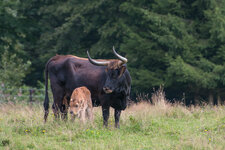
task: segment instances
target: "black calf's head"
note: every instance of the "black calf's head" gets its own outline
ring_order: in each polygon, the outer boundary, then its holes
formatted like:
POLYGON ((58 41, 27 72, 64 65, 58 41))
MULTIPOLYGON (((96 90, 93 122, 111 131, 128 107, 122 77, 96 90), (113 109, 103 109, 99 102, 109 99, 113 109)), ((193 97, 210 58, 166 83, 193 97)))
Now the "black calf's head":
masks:
POLYGON ((106 71, 106 78, 105 85, 103 87, 103 91, 108 94, 114 92, 118 92, 115 90, 120 89, 120 86, 122 86, 123 78, 123 73, 125 72, 126 68, 127 59, 124 57, 123 57, 116 53, 116 52, 113 46, 113 53, 119 58, 114 60, 99 61, 93 60, 90 56, 88 52, 87 51, 89 61, 93 64, 96 65, 101 66, 105 66, 107 67, 105 71, 106 71))

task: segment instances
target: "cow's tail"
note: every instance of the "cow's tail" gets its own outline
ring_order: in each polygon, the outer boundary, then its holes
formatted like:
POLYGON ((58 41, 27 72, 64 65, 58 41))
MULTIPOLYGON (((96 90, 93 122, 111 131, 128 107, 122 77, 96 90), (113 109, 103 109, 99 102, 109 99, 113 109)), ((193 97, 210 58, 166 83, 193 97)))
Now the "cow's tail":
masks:
POLYGON ((43 106, 44 104, 44 109, 45 113, 44 116, 44 120, 46 123, 49 112, 49 103, 48 88, 48 65, 52 59, 50 59, 47 63, 45 67, 45 98, 43 106))

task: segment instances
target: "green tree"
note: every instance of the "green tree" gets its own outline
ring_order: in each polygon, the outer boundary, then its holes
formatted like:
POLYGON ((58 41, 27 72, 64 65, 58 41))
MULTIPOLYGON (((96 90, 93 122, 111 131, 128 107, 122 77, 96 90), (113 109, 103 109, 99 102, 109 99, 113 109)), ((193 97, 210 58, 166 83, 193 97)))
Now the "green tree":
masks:
POLYGON ((132 93, 141 92, 151 92, 152 88, 164 84, 167 96, 171 99, 174 98, 180 99, 185 92, 187 100, 200 99, 209 99, 216 96, 221 98, 225 97, 224 93, 225 51, 224 47, 225 41, 225 2, 220 0, 154 0, 150 1, 140 0, 116 1, 94 0, 86 0, 82 1, 74 0, 39 1, 33 0, 10 0, 10 1, 0 1, 0 12, 1 16, 0 21, 0 51, 2 54, 5 50, 9 49, 11 53, 23 59, 25 63, 28 59, 32 61, 31 71, 27 76, 24 83, 32 85, 36 85, 38 80, 43 81, 43 73, 45 64, 49 58, 57 54, 71 54, 83 57, 86 57, 86 50, 90 50, 93 58, 114 58, 111 50, 113 45, 120 54, 128 58, 128 68, 131 73, 132 79, 132 93))
POLYGON ((21 21, 22 20, 22 16, 18 14, 18 8, 20 1, 14 0, 10 0, 8 1, 0 1, 0 53, 3 54, 5 50, 11 49, 9 50, 13 53, 15 53, 22 57, 25 56, 25 51, 23 50, 24 44, 23 46, 22 40, 24 39, 25 35, 23 31, 23 25, 21 21))
POLYGON ((23 80, 26 75, 29 71, 29 66, 30 68, 31 63, 32 62, 28 61, 24 63, 22 59, 18 58, 16 54, 11 54, 7 51, 5 51, 3 55, 2 53, 0 65, 0 73, 1 79, 0 77, 0 82, 6 86, 4 87, 17 87, 22 85, 23 84, 23 80))

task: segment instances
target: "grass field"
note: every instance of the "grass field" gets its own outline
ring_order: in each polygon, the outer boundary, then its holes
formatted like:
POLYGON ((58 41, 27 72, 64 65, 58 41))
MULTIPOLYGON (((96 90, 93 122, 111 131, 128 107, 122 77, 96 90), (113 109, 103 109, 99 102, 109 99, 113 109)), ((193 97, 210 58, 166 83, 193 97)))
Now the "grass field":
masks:
POLYGON ((0 149, 10 149, 15 150, 34 149, 47 150, 53 149, 58 150, 73 149, 118 150, 131 150, 166 149, 164 150, 173 149, 198 149, 225 150, 225 106, 213 107, 206 106, 204 107, 191 107, 187 108, 179 105, 173 106, 168 104, 164 105, 158 105, 154 106, 146 103, 141 103, 137 105, 134 105, 122 112, 120 125, 121 129, 115 129, 114 124, 113 111, 111 111, 109 122, 109 126, 107 129, 102 127, 102 119, 100 107, 94 109, 94 124, 80 125, 78 121, 73 122, 54 121, 52 111, 49 116, 48 121, 45 125, 43 122, 43 109, 41 105, 34 105, 31 107, 25 104, 0 104, 0 149))

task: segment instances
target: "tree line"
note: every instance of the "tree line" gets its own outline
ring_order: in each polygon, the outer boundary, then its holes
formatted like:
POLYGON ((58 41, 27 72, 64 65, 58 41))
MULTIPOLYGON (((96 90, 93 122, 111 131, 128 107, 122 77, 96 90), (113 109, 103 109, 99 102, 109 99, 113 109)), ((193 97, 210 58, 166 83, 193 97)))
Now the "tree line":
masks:
POLYGON ((44 67, 48 59, 57 54, 71 54, 82 57, 86 57, 86 50, 90 50, 91 57, 105 59, 113 58, 112 47, 114 45, 117 51, 128 59, 128 68, 131 74, 132 80, 132 95, 134 98, 137 93, 151 93, 154 87, 164 86, 167 98, 173 101, 179 101, 186 98, 186 104, 197 104, 202 102, 219 103, 225 99, 225 67, 224 63, 225 59, 225 1, 217 0, 154 0, 150 1, 144 0, 111 0, 109 1, 101 0, 4 0, 0 2, 0 53, 1 57, 0 64, 0 81, 8 86, 20 86, 22 85, 37 86, 44 81, 44 67))

